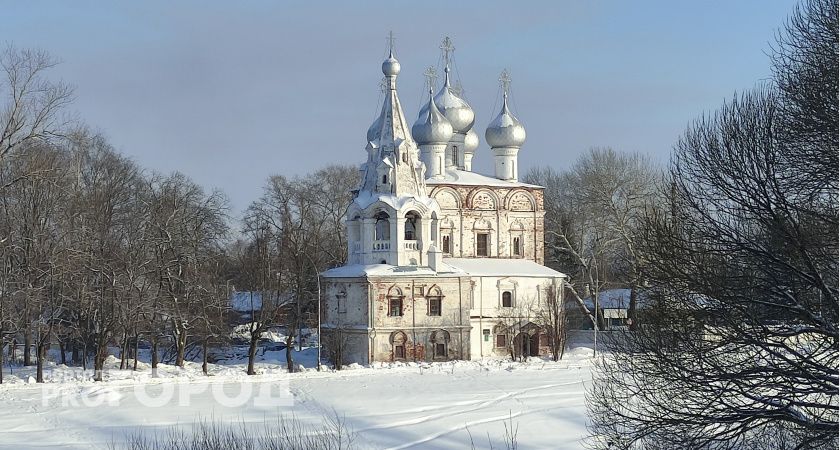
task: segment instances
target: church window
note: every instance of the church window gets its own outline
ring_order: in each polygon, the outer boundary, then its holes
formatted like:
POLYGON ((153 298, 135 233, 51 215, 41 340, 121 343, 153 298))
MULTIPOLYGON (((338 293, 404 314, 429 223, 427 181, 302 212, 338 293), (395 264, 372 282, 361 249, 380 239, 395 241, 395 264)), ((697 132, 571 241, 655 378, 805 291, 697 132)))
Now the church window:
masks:
POLYGON ((483 329, 482 332, 483 337, 485 342, 489 342, 490 340, 491 330, 489 329, 483 329))
POLYGON ((388 315, 392 317, 403 316, 402 305, 402 298, 389 298, 389 311, 388 315))
POLYGON ((380 212, 376 215, 375 230, 375 240, 390 240, 390 226, 389 215, 383 211, 384 212, 380 212))
POLYGON ((387 184, 387 175, 382 175, 382 184, 387 184))
POLYGON ((428 300, 428 316, 441 316, 441 310, 442 302, 440 297, 430 297, 428 300))
POLYGON ((452 157, 453 159, 452 164, 456 166, 458 165, 458 148, 457 146, 453 146, 452 157))
POLYGON ((400 331, 396 331, 391 334, 390 338, 391 346, 392 344, 393 359, 398 360, 404 360, 406 357, 406 349, 407 337, 404 332, 400 331))
POLYGON ((522 246, 521 237, 517 236, 515 236, 514 238, 513 236, 512 250, 512 254, 517 257, 522 256, 522 246))
POLYGON ((416 213, 410 212, 406 215, 404 237, 405 240, 417 240, 417 225, 418 217, 416 213))
POLYGON ((496 341, 495 346, 498 348, 503 348, 507 346, 507 335, 503 334, 497 334, 496 337, 496 341))
POLYGON ((346 295, 337 295, 337 304, 338 312, 341 313, 346 313, 347 310, 346 305, 346 295))
POLYGON ((442 251, 443 253, 448 255, 452 253, 451 248, 451 236, 448 234, 446 234, 442 236, 442 251))
POLYGON ((450 340, 449 332, 445 330, 436 330, 430 334, 430 341, 433 359, 448 359, 448 343, 450 340))
POLYGON ((504 291, 502 294, 502 307, 513 307, 513 302, 512 293, 509 291, 504 291))
POLYGON ((489 233, 477 233, 476 238, 476 256, 489 256, 489 233))

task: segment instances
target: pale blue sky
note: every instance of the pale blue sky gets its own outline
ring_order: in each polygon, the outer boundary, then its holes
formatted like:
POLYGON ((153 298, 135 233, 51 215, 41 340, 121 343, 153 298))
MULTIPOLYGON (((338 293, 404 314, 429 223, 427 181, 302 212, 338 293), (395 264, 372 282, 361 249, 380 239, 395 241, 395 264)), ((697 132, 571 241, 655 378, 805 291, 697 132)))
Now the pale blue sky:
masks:
POLYGON ((610 146, 621 151, 640 151, 665 164, 672 146, 688 122, 771 74, 767 52, 775 31, 792 9, 794 1, 676 1, 417 2, 331 2, 11 1, 1 0, 3 15, 0 39, 22 47, 41 47, 64 61, 53 74, 78 87, 74 110, 87 122, 102 131, 117 148, 146 167, 163 172, 180 170, 205 186, 224 189, 237 213, 259 195, 266 176, 303 174, 328 163, 362 163, 366 130, 376 115, 386 33, 393 28, 402 71, 397 83, 408 120, 414 122, 423 96, 423 69, 438 62, 440 40, 447 34, 456 42, 455 62, 468 99, 476 113, 476 128, 482 141, 473 166, 479 173, 492 171, 492 155, 483 140, 484 128, 497 112, 499 71, 508 67, 512 73, 514 110, 526 127, 529 138, 519 155, 522 172, 535 165, 569 166, 589 146, 610 146))

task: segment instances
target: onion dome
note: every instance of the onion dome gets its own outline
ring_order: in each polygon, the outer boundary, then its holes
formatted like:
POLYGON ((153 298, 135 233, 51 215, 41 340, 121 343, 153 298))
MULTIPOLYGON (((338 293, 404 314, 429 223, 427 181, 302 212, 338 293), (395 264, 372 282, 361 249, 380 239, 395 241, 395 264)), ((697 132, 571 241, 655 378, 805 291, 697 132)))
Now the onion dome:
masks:
POLYGON ((396 58, 394 57, 392 52, 390 52, 388 57, 382 64, 382 71, 385 76, 395 76, 399 74, 400 70, 400 64, 396 58))
POLYGON ((509 111, 507 100, 507 92, 504 93, 503 100, 502 109, 498 116, 490 123, 485 132, 485 138, 488 144, 491 148, 512 147, 518 148, 522 146, 526 139, 526 133, 524 127, 514 115, 509 111))
MULTIPOLYGON (((434 102, 453 127, 454 132, 464 134, 473 126, 475 119, 474 113, 470 106, 462 99, 453 92, 450 81, 450 70, 448 66, 445 69, 445 79, 444 86, 434 98, 434 102)), ((425 111, 421 110, 421 116, 425 111)))
POLYGON ((384 114, 384 108, 380 113, 376 120, 372 123, 367 132, 367 142, 374 142, 378 140, 379 136, 382 126, 382 121, 384 114))
POLYGON ((426 111, 426 115, 421 115, 412 127, 412 135, 414 139, 419 145, 430 144, 445 144, 450 140, 453 134, 453 127, 443 114, 440 111, 434 101, 433 92, 430 88, 429 93, 429 101, 423 109, 426 111))
POLYGON ((464 142, 464 153, 474 153, 479 146, 479 137, 477 133, 471 128, 467 133, 464 142))

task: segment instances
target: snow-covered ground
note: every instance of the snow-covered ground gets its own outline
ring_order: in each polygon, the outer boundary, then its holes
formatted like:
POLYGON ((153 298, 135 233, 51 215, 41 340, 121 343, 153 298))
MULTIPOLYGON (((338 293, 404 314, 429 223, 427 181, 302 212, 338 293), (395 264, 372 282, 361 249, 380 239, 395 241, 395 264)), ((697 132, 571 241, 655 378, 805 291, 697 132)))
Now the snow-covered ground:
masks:
MULTIPOLYGON (((374 367, 353 367, 337 372, 314 372, 314 349, 295 354, 305 367, 303 372, 286 374, 282 351, 266 353, 264 361, 258 364, 259 376, 246 376, 243 364, 211 365, 211 377, 203 376, 200 364, 187 363, 185 368, 161 365, 156 378, 144 363, 138 372, 109 370, 105 382, 95 383, 79 371, 61 366, 48 369, 46 385, 27 382, 31 369, 19 369, 14 376, 5 373, 7 383, 0 386, 0 448, 107 448, 109 443, 124 441, 129 433, 163 431, 174 425, 186 428, 203 420, 261 424, 283 415, 318 426, 326 415, 338 414, 357 435, 355 443, 362 448, 462 448, 470 446, 470 434, 477 448, 488 447, 488 436, 496 448, 504 448, 505 422, 517 428, 519 448, 577 449, 586 432, 584 391, 591 378, 590 365, 591 349, 583 347, 569 350, 561 363, 532 359, 524 364, 501 360, 461 361, 438 363, 379 364, 374 367)), ((114 369, 120 362, 110 357, 107 365, 114 369)))

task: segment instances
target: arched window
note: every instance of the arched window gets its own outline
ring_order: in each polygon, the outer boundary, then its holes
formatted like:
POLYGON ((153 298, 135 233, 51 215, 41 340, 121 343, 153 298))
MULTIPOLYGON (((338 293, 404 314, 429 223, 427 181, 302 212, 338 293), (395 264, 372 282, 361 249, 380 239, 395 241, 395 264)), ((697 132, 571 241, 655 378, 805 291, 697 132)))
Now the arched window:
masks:
POLYGON ((502 307, 513 307, 513 302, 512 293, 509 291, 504 291, 502 294, 502 307))
POLYGON ((514 257, 518 257, 522 256, 523 251, 522 250, 522 240, 520 236, 514 236, 512 240, 512 254, 514 257))
POLYGON ((374 216, 376 220, 375 225, 375 240, 390 240, 390 225, 389 216, 385 211, 381 211, 374 216))
POLYGON ((393 359, 396 360, 406 360, 406 346, 407 338, 405 334, 401 331, 396 331, 391 334, 390 339, 392 347, 393 359))
POLYGON ((382 175, 382 184, 387 184, 387 175, 382 175))
POLYGON ((405 223, 404 240, 417 240, 418 236, 417 230, 417 226, 419 218, 418 214, 414 212, 408 212, 405 217, 405 223))
POLYGON ((430 336, 430 342, 432 346, 433 359, 448 359, 448 344, 450 340, 450 334, 445 330, 435 330, 430 336))

